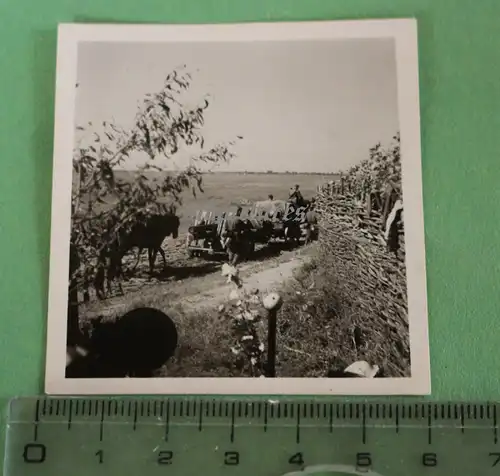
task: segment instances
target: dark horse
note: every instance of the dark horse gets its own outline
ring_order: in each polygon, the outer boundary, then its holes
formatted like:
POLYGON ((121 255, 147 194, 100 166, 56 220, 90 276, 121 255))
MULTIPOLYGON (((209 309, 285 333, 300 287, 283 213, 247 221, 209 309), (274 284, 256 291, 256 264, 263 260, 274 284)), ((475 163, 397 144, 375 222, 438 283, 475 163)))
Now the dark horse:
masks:
POLYGON ((170 235, 177 240, 180 223, 179 217, 173 214, 163 215, 150 215, 142 222, 138 222, 131 228, 129 232, 123 234, 120 238, 120 249, 122 257, 128 251, 135 247, 139 248, 136 264, 133 269, 137 268, 142 251, 146 248, 148 249, 149 269, 152 275, 158 251, 163 259, 164 269, 166 269, 166 258, 165 253, 161 246, 166 237, 170 235))

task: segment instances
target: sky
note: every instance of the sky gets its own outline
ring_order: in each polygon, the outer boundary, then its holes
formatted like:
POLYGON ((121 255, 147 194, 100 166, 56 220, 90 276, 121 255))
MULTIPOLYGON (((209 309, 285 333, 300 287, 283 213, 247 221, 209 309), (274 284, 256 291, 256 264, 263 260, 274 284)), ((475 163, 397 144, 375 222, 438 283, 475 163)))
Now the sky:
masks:
MULTIPOLYGON (((183 64, 193 74, 193 81, 185 100, 190 105, 201 102, 206 95, 210 94, 210 107, 206 110, 203 131, 205 148, 243 136, 232 149, 236 156, 228 165, 221 166, 218 170, 335 173, 367 158, 369 148, 380 142, 387 144, 398 130, 397 84, 395 46, 393 39, 347 40, 199 43, 83 43, 78 46, 78 81, 75 125, 93 124, 112 119, 123 127, 131 127, 138 107, 146 94, 161 90, 166 75, 183 64)), ((199 151, 184 148, 175 159, 157 158, 154 163, 165 169, 176 169, 188 164, 190 155, 199 151)), ((145 162, 146 155, 137 152, 122 165, 126 169, 133 169, 145 162)))

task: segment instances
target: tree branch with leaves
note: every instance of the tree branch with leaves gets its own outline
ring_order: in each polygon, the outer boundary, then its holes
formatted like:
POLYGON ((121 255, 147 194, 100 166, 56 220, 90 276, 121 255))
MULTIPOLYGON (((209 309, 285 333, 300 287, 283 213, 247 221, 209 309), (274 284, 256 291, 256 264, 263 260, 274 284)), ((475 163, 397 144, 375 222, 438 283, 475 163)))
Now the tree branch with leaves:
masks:
POLYGON ((190 72, 174 70, 165 78, 162 88, 155 93, 147 94, 137 111, 131 128, 127 129, 111 121, 104 121, 97 126, 90 122, 85 126, 77 126, 77 132, 80 136, 73 154, 74 182, 72 192, 72 242, 79 250, 82 265, 95 271, 96 261, 102 252, 137 223, 155 214, 175 213, 182 200, 182 193, 190 189, 193 194, 202 191, 203 173, 201 166, 205 164, 217 165, 231 160, 235 156, 231 149, 241 136, 226 143, 217 144, 206 150, 203 132, 205 110, 210 106, 209 96, 203 97, 195 106, 188 106, 183 97, 191 86, 192 78, 190 72), (172 160, 182 148, 196 148, 199 152, 192 155, 189 166, 174 173, 167 173, 153 162, 160 157, 172 160), (132 154, 141 153, 150 159, 126 177, 116 174, 116 168, 123 168, 132 154))

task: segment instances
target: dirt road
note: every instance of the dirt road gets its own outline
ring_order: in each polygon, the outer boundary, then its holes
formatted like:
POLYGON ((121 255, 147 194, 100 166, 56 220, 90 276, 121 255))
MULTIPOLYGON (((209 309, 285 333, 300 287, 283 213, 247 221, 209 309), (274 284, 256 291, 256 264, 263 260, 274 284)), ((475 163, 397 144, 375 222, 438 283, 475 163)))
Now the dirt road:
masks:
MULTIPOLYGON (((174 308, 186 311, 215 307, 228 299, 229 294, 234 287, 221 273, 222 262, 200 258, 188 259, 181 245, 176 248, 169 247, 167 271, 152 278, 148 276, 146 263, 142 262, 137 271, 124 284, 124 295, 115 295, 103 301, 93 301, 86 305, 82 305, 81 318, 87 320, 99 315, 111 318, 118 316, 135 307, 153 307, 166 310, 174 308)), ((258 288, 261 294, 277 290, 289 279, 293 277, 294 272, 310 259, 314 251, 314 245, 283 251, 278 248, 271 250, 263 248, 257 251, 255 260, 243 263, 239 267, 240 276, 244 286, 249 289, 258 288)), ((130 257, 128 262, 133 264, 134 258, 130 257)), ((161 269, 161 260, 157 265, 157 269, 161 269)))
MULTIPOLYGON (((287 280, 293 277, 293 272, 301 266, 308 259, 304 256, 292 256, 289 260, 279 263, 270 264, 270 266, 256 272, 251 265, 240 268, 240 276, 242 280, 244 288, 250 289, 257 288, 262 294, 279 290, 287 280)), ((226 301, 231 291, 235 288, 233 284, 227 283, 220 274, 211 281, 211 287, 195 294, 186 294, 179 303, 185 308, 201 309, 214 307, 226 301)))

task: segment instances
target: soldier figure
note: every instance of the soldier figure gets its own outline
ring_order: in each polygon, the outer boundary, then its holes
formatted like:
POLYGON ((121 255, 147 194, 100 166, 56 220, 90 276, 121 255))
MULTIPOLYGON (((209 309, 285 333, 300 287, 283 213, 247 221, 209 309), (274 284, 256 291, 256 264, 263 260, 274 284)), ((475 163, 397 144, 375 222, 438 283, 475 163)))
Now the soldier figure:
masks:
POLYGON ((304 201, 303 197, 299 189, 299 185, 297 184, 296 183, 295 187, 291 188, 289 197, 289 201, 291 201, 297 207, 302 206, 304 201))
POLYGON ((243 231, 244 225, 243 220, 237 215, 235 216, 229 216, 226 221, 225 228, 223 234, 223 239, 225 237, 224 246, 227 250, 229 257, 229 264, 236 266, 239 262, 242 256, 244 243, 243 231))

